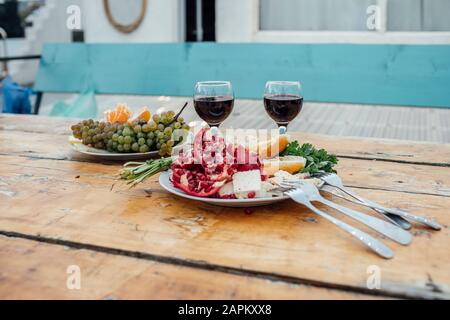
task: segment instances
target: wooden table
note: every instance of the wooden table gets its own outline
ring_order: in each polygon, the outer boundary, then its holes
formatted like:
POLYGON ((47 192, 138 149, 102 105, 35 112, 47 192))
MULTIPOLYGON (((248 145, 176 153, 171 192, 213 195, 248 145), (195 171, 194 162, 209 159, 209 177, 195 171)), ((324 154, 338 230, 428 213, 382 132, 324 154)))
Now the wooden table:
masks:
MULTIPOLYGON (((252 209, 251 214, 243 209, 222 208, 178 198, 163 191, 155 178, 132 190, 111 186, 115 183, 114 176, 121 164, 94 162, 71 151, 66 141, 71 120, 31 116, 12 116, 0 115, 0 298, 89 298, 100 299, 151 298, 296 299, 425 298, 450 298, 450 145, 414 144, 397 141, 346 138, 297 133, 292 135, 301 141, 307 141, 340 155, 338 170, 345 183, 361 194, 388 206, 400 207, 437 220, 445 227, 440 233, 416 226, 412 230, 414 241, 408 248, 383 239, 397 254, 391 261, 379 258, 339 229, 289 200, 280 204, 252 209), (79 266, 81 274, 81 289, 73 290, 67 288, 68 266, 79 266), (367 289, 371 266, 379 267, 381 277, 381 289, 367 289)), ((378 237, 363 226, 351 223, 378 237)))

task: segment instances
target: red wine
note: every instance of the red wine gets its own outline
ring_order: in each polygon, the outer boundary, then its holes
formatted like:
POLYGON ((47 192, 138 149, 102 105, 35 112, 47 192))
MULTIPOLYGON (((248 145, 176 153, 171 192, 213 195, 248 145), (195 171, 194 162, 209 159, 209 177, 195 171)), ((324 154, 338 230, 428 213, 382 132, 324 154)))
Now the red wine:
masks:
POLYGON ((201 118, 211 126, 218 126, 229 116, 233 109, 234 102, 234 98, 230 96, 217 96, 215 97, 203 97, 194 99, 194 106, 197 113, 201 118))
POLYGON ((264 98, 264 103, 266 111, 269 115, 279 126, 286 125, 296 117, 300 112, 302 108, 303 102, 303 97, 296 95, 279 95, 275 94, 273 95, 266 95, 264 98))

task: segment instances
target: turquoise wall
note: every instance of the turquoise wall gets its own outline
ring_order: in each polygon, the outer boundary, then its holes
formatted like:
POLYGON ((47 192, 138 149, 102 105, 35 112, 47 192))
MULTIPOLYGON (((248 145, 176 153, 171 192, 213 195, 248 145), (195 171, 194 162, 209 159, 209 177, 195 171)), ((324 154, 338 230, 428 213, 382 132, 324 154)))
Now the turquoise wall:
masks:
POLYGON ((92 87, 98 93, 113 94, 166 95, 191 96, 195 82, 201 80, 232 80, 237 98, 262 98, 266 80, 298 80, 302 82, 305 100, 309 101, 450 107, 450 45, 364 45, 342 44, 229 44, 207 43, 181 43, 177 44, 47 44, 44 48, 39 71, 35 84, 35 90, 57 92, 79 92, 92 87))

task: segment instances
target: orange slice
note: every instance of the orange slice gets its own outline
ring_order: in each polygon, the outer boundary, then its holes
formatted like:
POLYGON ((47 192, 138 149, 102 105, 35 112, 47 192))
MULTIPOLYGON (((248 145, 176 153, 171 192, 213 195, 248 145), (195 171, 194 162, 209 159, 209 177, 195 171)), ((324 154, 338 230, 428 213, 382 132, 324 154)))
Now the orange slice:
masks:
POLYGON ((137 116, 130 122, 135 123, 142 119, 143 120, 147 122, 150 121, 151 117, 151 113, 147 106, 143 107, 138 111, 137 116))
POLYGON ((131 113, 125 104, 118 104, 114 110, 109 110, 105 111, 105 116, 106 120, 110 123, 118 123, 123 124, 127 122, 131 116, 131 113))

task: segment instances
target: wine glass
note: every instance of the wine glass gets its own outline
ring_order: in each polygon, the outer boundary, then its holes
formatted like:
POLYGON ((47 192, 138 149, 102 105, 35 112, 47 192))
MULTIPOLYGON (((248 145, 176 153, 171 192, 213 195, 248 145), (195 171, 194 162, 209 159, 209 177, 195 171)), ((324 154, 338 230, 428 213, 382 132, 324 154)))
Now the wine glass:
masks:
POLYGON ((278 125, 280 133, 286 133, 288 124, 301 112, 303 104, 303 98, 301 94, 301 84, 297 81, 268 81, 265 87, 264 102, 265 110, 269 115, 278 125))
POLYGON ((211 127, 219 127, 222 122, 231 114, 234 104, 234 92, 230 81, 205 81, 203 82, 197 82, 195 86, 194 99, 194 107, 198 115, 202 119, 211 127))

